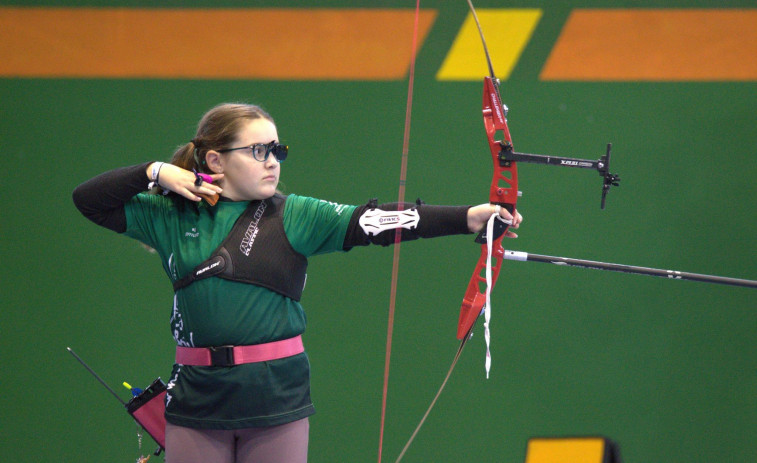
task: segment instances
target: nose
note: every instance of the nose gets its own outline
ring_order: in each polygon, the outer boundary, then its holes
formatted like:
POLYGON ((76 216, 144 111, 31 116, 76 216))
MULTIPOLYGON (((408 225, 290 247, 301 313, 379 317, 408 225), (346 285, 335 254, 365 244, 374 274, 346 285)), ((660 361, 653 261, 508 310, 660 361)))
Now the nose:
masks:
POLYGON ((277 167, 279 164, 278 160, 277 160, 273 154, 273 153, 269 152, 267 157, 265 161, 264 162, 265 167, 269 169, 277 167))

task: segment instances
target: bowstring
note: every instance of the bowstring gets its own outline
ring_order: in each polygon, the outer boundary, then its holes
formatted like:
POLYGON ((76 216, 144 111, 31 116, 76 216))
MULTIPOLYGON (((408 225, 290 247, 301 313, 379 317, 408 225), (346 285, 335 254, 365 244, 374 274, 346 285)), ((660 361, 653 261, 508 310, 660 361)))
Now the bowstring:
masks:
POLYGON ((414 431, 403 448, 397 459, 396 458, 395 463, 399 463, 414 440, 419 431, 423 425, 444 389, 460 357, 464 347, 471 335, 470 331, 463 339, 452 362, 448 371, 440 387, 414 431))
MULTIPOLYGON (((378 458, 378 463, 382 462, 382 454, 387 402, 392 340, 397 288, 401 237, 401 228, 396 228, 395 235, 389 309, 387 328, 387 336, 382 396, 378 458)), ((419 23, 420 5, 420 0, 416 0, 409 74, 403 143, 398 193, 398 210, 402 209, 405 197, 405 187, 406 181, 412 104, 419 23)))
MULTIPOLYGON (((488 380, 491 363, 491 356, 489 350, 490 336, 489 331, 490 309, 490 292, 492 285, 491 264, 493 241, 493 224, 495 219, 500 216, 498 211, 489 218, 487 225, 487 264, 486 279, 487 287, 486 291, 485 322, 484 326, 485 330, 485 337, 487 350, 486 355, 485 367, 488 380)), ((446 375, 436 394, 410 437, 395 462, 399 463, 414 440, 443 391, 462 353, 463 349, 467 342, 472 336, 473 325, 465 336, 464 336, 446 375)))

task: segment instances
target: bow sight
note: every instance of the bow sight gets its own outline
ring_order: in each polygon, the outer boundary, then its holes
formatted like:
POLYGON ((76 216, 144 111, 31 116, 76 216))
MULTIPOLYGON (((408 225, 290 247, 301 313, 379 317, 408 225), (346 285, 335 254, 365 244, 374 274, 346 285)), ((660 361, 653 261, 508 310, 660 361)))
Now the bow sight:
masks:
POLYGON ((510 167, 512 162, 522 162, 553 165, 559 166, 597 170, 603 178, 603 182, 601 200, 601 209, 604 209, 607 194, 612 186, 619 186, 620 177, 616 174, 610 173, 609 170, 611 147, 610 143, 607 144, 606 154, 595 161, 583 159, 514 152, 512 144, 508 142, 504 142, 500 141, 501 150, 499 154, 499 162, 501 167, 510 167))

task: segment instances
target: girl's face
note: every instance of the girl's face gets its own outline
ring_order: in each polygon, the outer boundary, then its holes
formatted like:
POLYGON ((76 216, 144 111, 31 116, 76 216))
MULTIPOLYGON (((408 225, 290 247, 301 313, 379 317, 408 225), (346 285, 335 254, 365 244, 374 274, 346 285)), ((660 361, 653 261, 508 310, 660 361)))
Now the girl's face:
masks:
MULTIPOLYGON (((269 154, 266 160, 262 162, 255 159, 250 149, 244 149, 226 152, 218 157, 221 172, 225 175, 220 184, 223 189, 223 195, 232 200, 236 201, 265 199, 274 195, 278 184, 280 172, 280 164, 275 158, 273 154, 269 154)), ((238 133, 235 143, 230 147, 234 148, 249 146, 260 143, 265 144, 279 140, 275 124, 265 119, 259 118, 245 122, 238 133)))

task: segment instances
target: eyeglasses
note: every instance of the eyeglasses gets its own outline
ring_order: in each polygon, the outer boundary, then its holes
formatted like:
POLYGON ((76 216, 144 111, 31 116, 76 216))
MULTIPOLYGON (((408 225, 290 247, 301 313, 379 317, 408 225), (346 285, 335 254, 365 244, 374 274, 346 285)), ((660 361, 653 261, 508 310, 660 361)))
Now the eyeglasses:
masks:
POLYGON ((280 163, 284 161, 288 154, 288 146, 280 144, 277 142, 273 141, 266 144, 262 143, 254 144, 250 146, 217 150, 220 153, 238 150, 249 150, 254 158, 255 159, 260 162, 265 162, 268 158, 270 154, 273 154, 274 158, 280 163))

